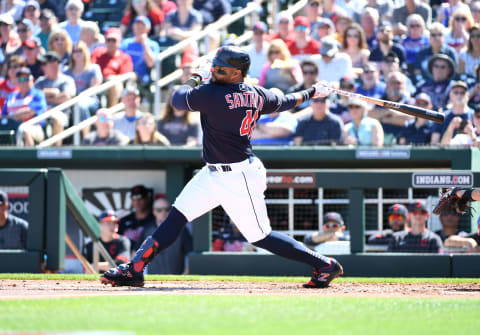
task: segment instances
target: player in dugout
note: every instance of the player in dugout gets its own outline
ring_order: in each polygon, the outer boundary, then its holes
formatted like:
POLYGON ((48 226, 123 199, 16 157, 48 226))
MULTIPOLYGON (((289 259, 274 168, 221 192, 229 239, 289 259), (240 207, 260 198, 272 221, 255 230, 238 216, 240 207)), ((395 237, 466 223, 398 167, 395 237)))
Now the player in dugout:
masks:
POLYGON ((263 194, 266 189, 266 170, 261 161, 253 154, 250 138, 259 117, 264 114, 289 110, 309 99, 328 96, 329 91, 325 83, 318 83, 308 89, 281 97, 262 87, 245 83, 244 79, 248 72, 250 64, 250 56, 239 47, 229 46, 218 49, 212 64, 208 62, 199 68, 186 83, 176 90, 172 98, 172 103, 177 109, 196 111, 200 111, 201 123, 203 131, 203 159, 206 164, 188 183, 177 198, 164 222, 143 243, 130 263, 121 265, 108 271, 100 277, 102 283, 114 286, 144 286, 143 271, 147 264, 162 250, 174 242, 188 222, 221 205, 250 244, 286 258, 308 264, 314 268, 311 280, 302 286, 306 288, 327 288, 331 281, 343 274, 343 268, 337 260, 327 257, 308 249, 305 245, 286 235, 272 231, 263 194))

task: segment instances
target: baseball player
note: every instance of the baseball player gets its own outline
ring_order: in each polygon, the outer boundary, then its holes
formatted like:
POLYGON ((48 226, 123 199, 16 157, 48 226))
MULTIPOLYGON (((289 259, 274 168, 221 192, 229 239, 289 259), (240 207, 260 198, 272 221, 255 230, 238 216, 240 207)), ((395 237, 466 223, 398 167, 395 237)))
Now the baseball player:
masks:
POLYGON ((326 288, 333 279, 343 274, 342 266, 337 261, 314 252, 292 238, 271 230, 264 198, 266 187, 266 171, 261 161, 253 155, 250 139, 257 121, 261 115, 289 110, 309 99, 327 96, 329 92, 323 84, 318 83, 308 89, 281 97, 262 87, 245 83, 244 78, 249 70, 250 56, 235 45, 219 48, 211 64, 206 64, 172 95, 172 103, 176 109, 200 111, 203 134, 203 159, 206 164, 188 183, 177 198, 164 222, 143 243, 130 263, 121 265, 106 272, 100 279, 102 283, 114 286, 144 286, 143 269, 160 251, 172 244, 188 222, 221 205, 243 235, 252 244, 284 257, 311 265, 314 269, 312 279, 302 286, 309 288, 326 288))

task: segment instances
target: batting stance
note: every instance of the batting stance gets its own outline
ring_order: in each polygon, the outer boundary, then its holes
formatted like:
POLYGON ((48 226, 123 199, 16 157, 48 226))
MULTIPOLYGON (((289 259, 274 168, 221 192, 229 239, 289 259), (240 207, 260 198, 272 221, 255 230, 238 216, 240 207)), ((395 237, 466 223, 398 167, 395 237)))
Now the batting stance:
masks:
POLYGON ((302 286, 309 288, 326 288, 333 279, 343 274, 342 266, 334 259, 323 256, 310 250, 292 238, 271 230, 264 197, 266 186, 266 171, 261 161, 253 155, 250 139, 257 121, 262 114, 289 110, 311 98, 328 96, 325 86, 318 84, 309 89, 281 97, 262 87, 243 83, 250 65, 250 59, 247 53, 238 47, 228 46, 218 50, 213 62, 199 68, 198 72, 174 93, 171 103, 178 109, 183 110, 200 111, 203 134, 203 158, 206 164, 188 183, 177 198, 165 221, 143 243, 130 263, 123 264, 106 272, 101 278, 101 282, 115 286, 144 286, 143 269, 161 251, 173 243, 188 222, 221 205, 247 240, 254 245, 284 257, 311 265, 314 269, 312 279, 302 286), (210 83, 200 84, 211 77, 210 83))

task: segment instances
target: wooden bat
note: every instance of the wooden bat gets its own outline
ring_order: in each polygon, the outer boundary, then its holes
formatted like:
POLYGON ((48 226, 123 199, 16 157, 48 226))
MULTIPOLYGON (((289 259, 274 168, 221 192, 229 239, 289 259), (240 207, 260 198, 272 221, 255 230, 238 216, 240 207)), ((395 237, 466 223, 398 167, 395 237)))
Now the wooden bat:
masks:
POLYGON ((397 103, 385 100, 368 97, 363 95, 342 90, 338 89, 325 85, 324 85, 330 92, 345 96, 362 100, 382 107, 388 108, 410 115, 426 119, 431 120, 438 123, 444 123, 444 114, 434 111, 426 109, 411 105, 401 103, 397 103))

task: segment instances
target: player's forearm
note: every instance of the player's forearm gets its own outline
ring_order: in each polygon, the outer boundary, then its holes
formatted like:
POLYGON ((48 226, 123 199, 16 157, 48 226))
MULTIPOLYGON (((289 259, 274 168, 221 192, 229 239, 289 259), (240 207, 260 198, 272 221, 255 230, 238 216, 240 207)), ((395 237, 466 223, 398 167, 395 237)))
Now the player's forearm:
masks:
POLYGON ((188 105, 187 99, 187 95, 190 90, 192 90, 192 86, 190 86, 186 84, 185 84, 176 89, 172 97, 172 106, 179 110, 191 110, 188 105))
POLYGON ((313 87, 308 89, 290 94, 285 95, 282 100, 281 108, 277 111, 284 111, 289 110, 295 107, 312 98, 315 93, 315 87, 314 89, 313 87))

